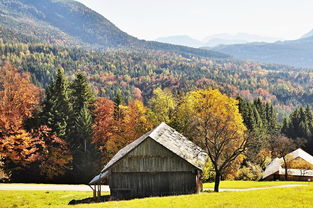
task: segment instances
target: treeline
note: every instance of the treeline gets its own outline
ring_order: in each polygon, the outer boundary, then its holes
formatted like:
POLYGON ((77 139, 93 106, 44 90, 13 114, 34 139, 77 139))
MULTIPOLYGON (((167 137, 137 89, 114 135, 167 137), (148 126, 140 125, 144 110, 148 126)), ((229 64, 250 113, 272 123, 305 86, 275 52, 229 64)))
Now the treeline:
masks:
MULTIPOLYGON (((85 74, 77 73, 71 82, 67 79, 62 68, 58 69, 55 77, 45 91, 32 84, 28 73, 22 73, 8 63, 0 68, 0 155, 2 167, 11 180, 17 182, 87 183, 116 152, 160 123, 165 122, 192 140, 197 137, 191 127, 196 119, 200 121, 202 115, 192 106, 204 105, 201 94, 207 94, 224 102, 229 102, 238 109, 242 116, 233 122, 239 126, 244 124, 248 140, 247 151, 239 156, 226 171, 222 173, 224 178, 257 179, 271 158, 277 155, 271 144, 285 141, 278 138, 289 136, 288 141, 300 146, 311 153, 313 152, 312 139, 312 112, 308 105, 305 110, 301 107, 297 108, 283 123, 278 122, 277 114, 273 106, 258 99, 250 101, 240 98, 227 100, 229 99, 217 90, 194 90, 190 92, 173 93, 169 90, 158 88, 153 91, 151 98, 145 102, 141 99, 126 100, 121 91, 116 90, 114 99, 96 97, 85 74)), ((208 105, 208 109, 216 118, 225 116, 225 105, 212 109, 208 105)), ((208 163, 207 171, 212 169, 212 164, 208 163)), ((207 172, 207 178, 211 175, 207 172)), ((215 129, 220 126, 216 124, 215 129)))
POLYGON ((313 92, 311 88, 313 80, 313 74, 309 71, 299 71, 292 67, 276 65, 268 65, 229 59, 202 58, 188 55, 184 56, 173 52, 166 52, 150 50, 130 50, 123 49, 104 52, 100 51, 85 50, 76 48, 65 48, 43 44, 20 44, 0 43, 0 54, 3 60, 8 60, 20 69, 30 73, 35 84, 42 88, 46 88, 56 75, 56 68, 63 68, 68 79, 72 81, 76 72, 84 72, 96 96, 105 97, 113 100, 119 88, 126 102, 135 98, 143 99, 145 103, 150 99, 155 89, 159 88, 171 90, 175 94, 187 92, 194 89, 210 87, 217 88, 222 92, 233 97, 240 96, 250 101, 259 96, 262 101, 269 102, 275 106, 279 114, 279 119, 282 120, 284 114, 293 110, 297 105, 313 104, 313 92))

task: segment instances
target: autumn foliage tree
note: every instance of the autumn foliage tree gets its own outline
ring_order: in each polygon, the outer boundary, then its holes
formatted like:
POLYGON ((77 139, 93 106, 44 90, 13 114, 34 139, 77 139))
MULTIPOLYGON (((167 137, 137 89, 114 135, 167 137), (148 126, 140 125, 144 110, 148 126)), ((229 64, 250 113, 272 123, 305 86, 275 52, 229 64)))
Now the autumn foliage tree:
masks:
POLYGON ((42 144, 40 148, 40 159, 38 162, 39 164, 40 174, 44 176, 50 180, 58 176, 64 175, 71 167, 72 155, 69 149, 69 144, 52 133, 50 129, 46 126, 40 126, 40 128, 31 132, 34 140, 39 140, 42 144))
POLYGON ((132 139, 131 140, 138 138, 153 128, 153 126, 152 122, 149 118, 148 116, 149 110, 143 103, 143 102, 139 100, 136 100, 129 103, 127 108, 125 112, 125 117, 124 117, 126 125, 125 128, 127 132, 128 136, 129 134, 132 139))
POLYGON ((218 90, 198 90, 190 93, 188 97, 190 109, 189 110, 190 114, 189 115, 191 123, 189 124, 190 130, 189 138, 192 139, 206 151, 213 165, 215 172, 215 184, 214 191, 219 192, 219 185, 221 177, 239 155, 245 151, 246 139, 245 134, 246 128, 243 123, 243 120, 238 109, 238 101, 223 94, 218 90))
POLYGON ((50 131, 52 130, 45 126, 41 126, 36 129, 27 130, 24 128, 26 120, 32 118, 34 113, 39 107, 41 90, 31 83, 29 74, 25 73, 20 73, 16 68, 9 64, 0 67, 0 84, 1 88, 0 93, 0 157, 3 163, 5 172, 9 175, 11 180, 16 181, 31 180, 36 176, 44 180, 53 178, 63 174, 68 167, 71 156, 66 143, 50 131))
POLYGON ((151 99, 149 101, 149 107, 151 110, 149 114, 150 117, 155 126, 162 122, 169 123, 171 122, 176 104, 175 100, 173 96, 170 92, 166 91, 161 90, 163 89, 158 88, 157 89, 153 91, 153 95, 151 99))
POLYGON ((9 175, 11 180, 16 181, 33 181, 31 180, 40 181, 50 180, 65 173, 70 167, 69 165, 72 158, 68 148, 68 144, 56 136, 51 133, 51 129, 45 126, 41 126, 39 129, 28 132, 22 129, 9 136, 2 137, 2 144, 0 147, 0 156, 4 163, 4 170, 9 175))
POLYGON ((28 73, 20 73, 16 68, 8 63, 0 67, 0 136, 7 136, 20 130, 23 126, 25 119, 32 117, 34 111, 37 108, 40 101, 41 90, 37 87, 31 83, 30 76, 28 73))
POLYGON ((113 122, 114 116, 113 117, 114 111, 114 104, 112 101, 105 98, 98 98, 95 104, 95 108, 94 112, 95 118, 93 125, 93 143, 96 143, 101 151, 102 152, 104 152, 106 148, 108 139, 109 139, 112 134, 111 131, 112 131, 111 127, 113 122))
MULTIPOLYGON (((306 172, 313 170, 313 164, 312 164, 305 160, 299 157, 300 158, 293 158, 289 161, 288 162, 288 167, 292 169, 299 169, 302 176, 304 176, 308 173, 306 172)), ((284 166, 283 167, 284 169, 284 166)))
POLYGON ((20 165, 25 165, 32 162, 38 158, 34 153, 38 150, 32 147, 38 145, 38 141, 34 141, 29 133, 23 129, 24 121, 26 119, 32 117, 34 111, 37 107, 40 100, 40 89, 35 86, 31 83, 29 74, 25 73, 21 73, 14 67, 7 63, 0 67, 0 139, 0 157, 4 164, 8 166, 15 166, 16 163, 23 163, 20 165))
POLYGON ((116 102, 115 104, 111 101, 104 98, 99 98, 96 103, 95 116, 96 116, 94 125, 93 126, 93 141, 98 145, 101 150, 105 155, 105 161, 109 160, 119 150, 136 139, 141 136, 152 128, 153 126, 148 116, 148 110, 141 101, 137 100, 130 102, 127 106, 119 105, 119 115, 120 116, 116 117, 116 102))

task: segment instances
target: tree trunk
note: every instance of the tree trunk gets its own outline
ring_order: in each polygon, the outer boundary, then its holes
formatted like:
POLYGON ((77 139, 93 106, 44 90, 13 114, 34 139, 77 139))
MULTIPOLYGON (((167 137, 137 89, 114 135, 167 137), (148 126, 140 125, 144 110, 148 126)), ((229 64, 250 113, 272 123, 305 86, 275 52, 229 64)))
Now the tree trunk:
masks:
POLYGON ((287 162, 285 157, 283 157, 283 159, 285 167, 285 181, 289 180, 288 179, 288 171, 287 162))
POLYGON ((215 181, 214 188, 214 192, 219 192, 219 187, 221 176, 220 172, 218 171, 216 171, 215 181))

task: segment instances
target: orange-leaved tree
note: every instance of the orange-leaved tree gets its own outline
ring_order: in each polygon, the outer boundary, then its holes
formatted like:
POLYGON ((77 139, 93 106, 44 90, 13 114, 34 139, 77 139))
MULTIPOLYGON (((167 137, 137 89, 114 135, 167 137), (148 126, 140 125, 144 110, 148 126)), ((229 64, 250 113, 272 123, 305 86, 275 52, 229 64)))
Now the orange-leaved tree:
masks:
POLYGON ((112 134, 112 128, 114 117, 113 119, 114 109, 114 104, 112 101, 105 98, 98 98, 95 105, 96 106, 94 112, 95 117, 93 127, 93 143, 97 144, 97 145, 102 152, 104 152, 106 148, 107 142, 110 137, 112 134))
POLYGON ((0 67, 0 135, 4 136, 9 135, 18 131, 22 128, 24 123, 25 119, 32 117, 33 111, 37 108, 40 101, 41 90, 37 87, 31 83, 30 76, 28 73, 20 73, 16 68, 9 64, 5 64, 4 66, 0 67))
POLYGON ((6 171, 12 180, 22 180, 26 178, 31 178, 31 176, 27 177, 27 174, 37 174, 45 178, 51 179, 56 176, 64 174, 69 167, 71 156, 66 143, 62 140, 51 133, 51 129, 43 126, 36 130, 32 129, 28 131, 24 129, 25 120, 32 118, 40 103, 41 89, 32 84, 29 73, 20 73, 16 68, 9 64, 0 67, 0 158, 6 171))
POLYGON ((52 179, 58 176, 64 175, 71 167, 72 155, 69 150, 69 146, 66 142, 55 135, 51 133, 51 129, 46 126, 40 126, 40 128, 31 132, 34 140, 38 140, 42 143, 41 152, 40 150, 41 157, 39 163, 40 174, 44 176, 49 179, 52 179))
POLYGON ((117 117, 114 116, 114 106, 113 102, 104 98, 99 98, 96 103, 96 107, 95 114, 96 115, 95 122, 93 126, 94 135, 93 140, 99 147, 100 149, 105 155, 104 161, 107 162, 118 151, 122 148, 136 139, 148 131, 153 127, 150 121, 147 116, 148 110, 141 101, 137 100, 130 102, 128 106, 119 105, 119 116, 117 117))

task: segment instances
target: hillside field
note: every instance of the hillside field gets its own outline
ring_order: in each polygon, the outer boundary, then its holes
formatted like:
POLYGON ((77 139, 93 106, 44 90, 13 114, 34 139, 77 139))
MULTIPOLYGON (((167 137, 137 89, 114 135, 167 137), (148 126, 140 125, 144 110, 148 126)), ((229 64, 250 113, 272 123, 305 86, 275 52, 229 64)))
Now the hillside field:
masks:
MULTIPOLYGON (((212 207, 279 207, 312 207, 313 205, 312 197, 313 189, 313 184, 305 183, 307 186, 288 188, 276 188, 251 191, 236 192, 204 193, 197 195, 189 195, 165 197, 157 197, 124 201, 118 201, 95 204, 71 206, 67 205, 70 200, 86 198, 91 196, 91 192, 50 191, 0 191, 0 208, 13 207, 34 207, 73 207, 77 208, 84 207, 97 208, 95 207, 114 208, 128 208, 143 207, 152 208, 156 207, 169 208, 183 207, 187 208, 212 207)), ((299 182, 225 182, 221 184, 221 188, 244 188, 258 187, 272 185, 293 184, 299 182)))

